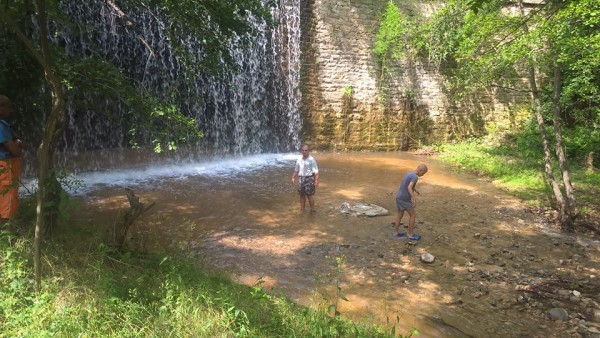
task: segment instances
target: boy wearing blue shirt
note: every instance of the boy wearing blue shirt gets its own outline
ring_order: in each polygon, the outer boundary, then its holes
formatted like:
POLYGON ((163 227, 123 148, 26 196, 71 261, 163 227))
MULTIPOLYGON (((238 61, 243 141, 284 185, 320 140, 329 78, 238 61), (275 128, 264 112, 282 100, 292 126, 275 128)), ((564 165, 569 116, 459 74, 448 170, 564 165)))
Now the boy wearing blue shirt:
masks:
POLYGON ((425 164, 420 164, 415 170, 408 173, 404 176, 396 195, 396 203, 398 212, 394 228, 395 237, 403 237, 407 235, 409 240, 418 240, 422 237, 414 232, 414 227, 416 216, 416 196, 421 194, 416 189, 416 185, 420 177, 427 173, 428 169, 425 164), (399 227, 405 211, 409 213, 409 227, 408 234, 399 232, 399 227))

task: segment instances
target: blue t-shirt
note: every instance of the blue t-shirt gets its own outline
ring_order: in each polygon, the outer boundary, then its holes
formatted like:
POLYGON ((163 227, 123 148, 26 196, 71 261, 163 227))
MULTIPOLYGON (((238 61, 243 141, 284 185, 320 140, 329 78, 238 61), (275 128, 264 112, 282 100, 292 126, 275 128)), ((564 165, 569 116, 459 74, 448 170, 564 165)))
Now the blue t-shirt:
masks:
POLYGON ((0 159, 6 159, 11 157, 11 155, 4 145, 4 142, 8 141, 13 139, 13 132, 12 128, 8 122, 6 120, 0 119, 0 159))
POLYGON ((406 201, 411 201, 411 197, 408 191, 408 187, 410 183, 410 182, 414 182, 414 184, 413 188, 415 188, 418 180, 419 179, 418 175, 414 172, 409 172, 409 173, 405 175, 398 190, 396 195, 396 199, 400 199, 406 201))

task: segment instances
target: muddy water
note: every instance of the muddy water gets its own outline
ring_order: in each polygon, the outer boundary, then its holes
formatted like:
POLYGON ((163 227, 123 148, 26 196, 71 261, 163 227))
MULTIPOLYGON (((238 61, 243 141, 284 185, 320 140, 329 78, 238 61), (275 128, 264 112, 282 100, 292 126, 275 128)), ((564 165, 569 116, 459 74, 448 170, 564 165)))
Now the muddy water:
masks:
MULTIPOLYGON (((397 322, 397 332, 405 334, 412 328, 418 328, 424 337, 545 336, 543 320, 531 313, 513 307, 514 289, 503 276, 522 273, 527 264, 505 264, 495 258, 507 251, 518 255, 520 250, 540 268, 551 268, 555 260, 538 258, 551 253, 559 257, 567 255, 568 248, 552 246, 547 239, 536 231, 536 222, 518 202, 482 181, 458 174, 429 158, 403 153, 356 153, 346 154, 314 153, 320 168, 320 184, 315 198, 318 212, 300 212, 297 196, 290 180, 293 163, 246 173, 210 177, 203 175, 151 180, 135 189, 142 202, 155 202, 156 206, 140 220, 138 230, 146 234, 139 241, 149 246, 156 241, 165 248, 174 248, 194 257, 206 268, 225 272, 241 284, 254 285, 260 280, 269 292, 283 293, 290 299, 304 305, 326 307, 337 302, 341 314, 353 319, 391 325, 397 322), (427 163, 431 170, 418 183, 417 232, 424 236, 420 242, 414 243, 392 237, 391 223, 394 218, 394 194, 403 174, 422 162, 427 163), (376 204, 391 211, 390 215, 370 218, 349 216, 339 212, 338 207, 344 202, 363 202, 376 204), (428 251, 437 258, 431 265, 420 262, 420 255, 428 251)), ((110 187, 95 190, 86 196, 88 206, 79 217, 83 220, 111 224, 127 204, 121 189, 110 187)))

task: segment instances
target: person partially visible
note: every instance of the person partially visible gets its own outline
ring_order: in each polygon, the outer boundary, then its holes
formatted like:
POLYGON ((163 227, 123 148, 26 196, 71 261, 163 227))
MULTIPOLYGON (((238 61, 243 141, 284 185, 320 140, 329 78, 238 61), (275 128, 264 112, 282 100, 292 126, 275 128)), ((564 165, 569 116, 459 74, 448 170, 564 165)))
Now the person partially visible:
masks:
POLYGON ((20 173, 20 160, 23 144, 21 140, 16 136, 11 125, 7 120, 12 112, 12 103, 8 97, 0 94, 0 223, 2 227, 8 224, 8 230, 12 232, 12 226, 10 220, 16 215, 19 207, 18 193, 20 173))
POLYGON ((419 240, 421 236, 413 232, 416 218, 416 196, 420 194, 416 188, 417 183, 419 178, 427 173, 428 167, 424 164, 420 164, 415 170, 408 173, 404 176, 396 195, 396 203, 398 212, 394 228, 395 236, 400 237, 406 236, 411 240, 419 240), (399 228, 405 211, 409 214, 409 220, 408 235, 405 233, 399 232, 399 228))
POLYGON ((309 202, 311 213, 316 211, 315 207, 314 196, 316 189, 319 184, 319 171, 316 160, 309 154, 310 148, 306 145, 302 145, 301 150, 302 154, 296 162, 294 170, 291 177, 291 183, 295 185, 295 177, 298 176, 298 186, 297 190, 300 197, 301 212, 305 210, 306 200, 309 202))

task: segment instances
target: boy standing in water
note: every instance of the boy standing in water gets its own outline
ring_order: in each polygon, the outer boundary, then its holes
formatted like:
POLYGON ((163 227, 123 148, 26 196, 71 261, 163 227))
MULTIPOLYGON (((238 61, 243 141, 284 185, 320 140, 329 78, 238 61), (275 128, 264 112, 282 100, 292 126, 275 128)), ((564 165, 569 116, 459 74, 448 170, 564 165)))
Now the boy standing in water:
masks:
POLYGON ((301 148, 302 155, 298 159, 291 177, 291 183, 295 184, 295 177, 299 176, 298 187, 298 191, 300 198, 301 211, 305 210, 306 199, 308 199, 311 212, 315 212, 314 200, 313 196, 318 185, 319 172, 317 164, 314 158, 309 155, 309 149, 308 145, 303 145, 301 148))
POLYGON ((420 164, 415 170, 408 173, 404 176, 396 195, 396 203, 398 212, 394 228, 395 237, 403 237, 407 235, 406 233, 400 233, 399 229, 405 210, 409 215, 409 222, 408 239, 413 240, 418 240, 422 237, 414 232, 414 228, 416 216, 416 196, 421 194, 416 189, 416 185, 420 177, 427 173, 428 169, 425 164, 420 164))

